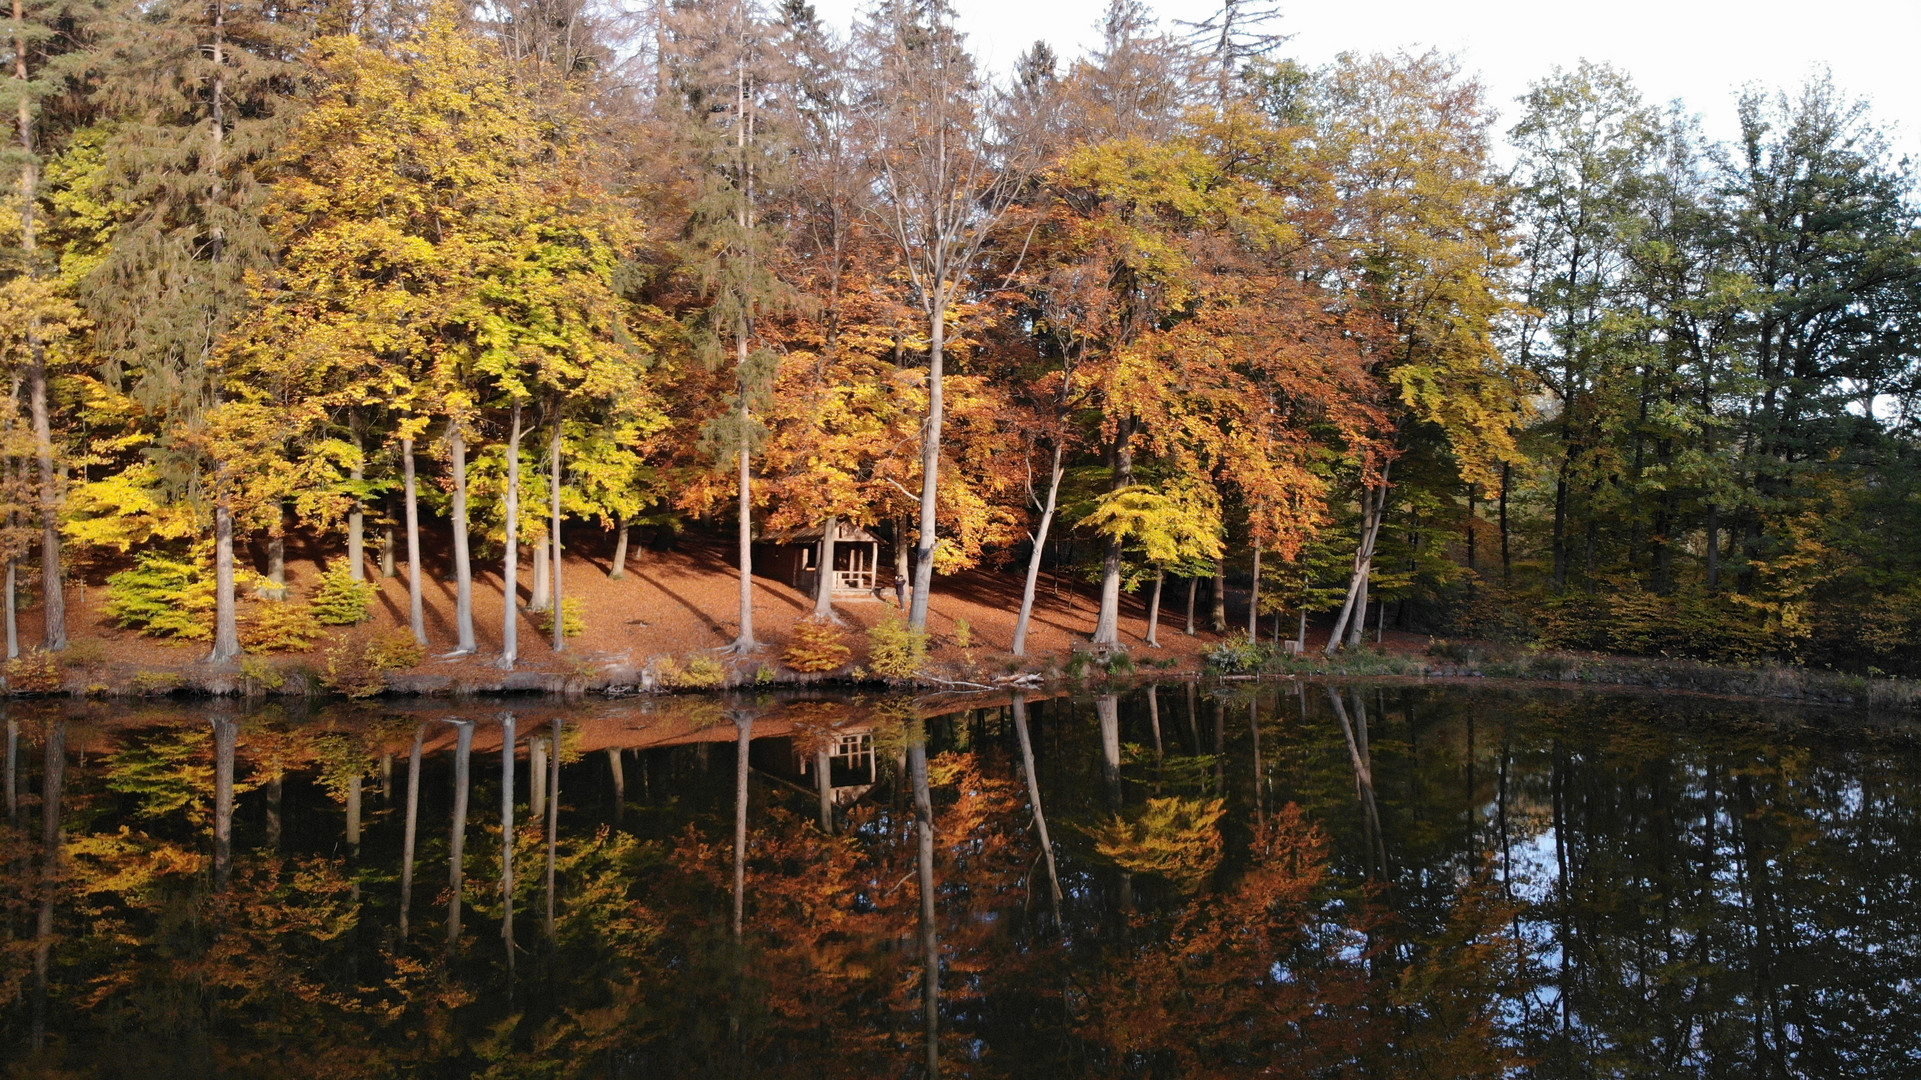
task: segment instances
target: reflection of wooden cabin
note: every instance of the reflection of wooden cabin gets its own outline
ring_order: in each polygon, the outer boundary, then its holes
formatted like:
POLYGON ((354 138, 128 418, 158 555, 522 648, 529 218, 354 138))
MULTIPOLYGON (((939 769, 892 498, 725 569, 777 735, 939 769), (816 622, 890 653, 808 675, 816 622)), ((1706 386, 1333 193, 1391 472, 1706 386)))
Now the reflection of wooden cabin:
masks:
MULTIPOLYGON (((827 750, 827 779, 832 801, 842 807, 850 806, 871 790, 877 779, 873 738, 870 730, 841 730, 827 750)), ((802 775, 810 774, 815 767, 815 762, 797 754, 797 764, 802 775)), ((814 783, 818 785, 820 777, 814 776, 814 783)))
MULTIPOLYGON (((753 546, 753 572, 786 583, 805 594, 813 595, 818 577, 823 527, 813 527, 771 535, 753 546)), ((880 539, 866 530, 843 522, 836 525, 832 573, 833 596, 837 599, 875 598, 880 539)))

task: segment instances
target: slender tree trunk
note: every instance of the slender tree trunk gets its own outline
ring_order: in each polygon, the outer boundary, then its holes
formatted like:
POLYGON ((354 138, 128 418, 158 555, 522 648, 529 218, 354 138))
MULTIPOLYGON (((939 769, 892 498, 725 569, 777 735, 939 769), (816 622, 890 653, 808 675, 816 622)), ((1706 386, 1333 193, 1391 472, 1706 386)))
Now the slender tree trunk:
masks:
POLYGON ((556 873, 558 819, 560 808, 560 775, 562 736, 562 720, 557 717, 552 721, 551 736, 551 752, 548 757, 548 797, 546 810, 545 915, 545 932, 550 942, 555 940, 556 873))
POLYGON ((1150 605, 1148 627, 1146 638, 1147 644, 1155 648, 1161 647, 1157 639, 1158 625, 1164 581, 1164 570, 1157 569, 1150 605))
POLYGON ((1509 585, 1511 573, 1509 515, 1508 517, 1510 465, 1503 463, 1501 485, 1499 497, 1499 521, 1502 568, 1502 583, 1504 588, 1509 585))
POLYGON ((908 542, 909 526, 907 519, 903 517, 897 520, 894 525, 894 557, 895 587, 897 607, 906 609, 906 592, 911 587, 910 576, 910 566, 908 542))
POLYGON ((403 942, 408 938, 418 818, 422 748, 426 726, 422 724, 416 727, 409 758, 403 838, 402 865, 400 887, 399 936, 403 942))
POLYGON ((409 571, 408 580, 411 630, 418 644, 425 646, 427 642, 424 618, 418 508, 413 442, 412 438, 402 438, 401 444, 404 490, 404 521, 409 571))
POLYGON ((1210 608, 1210 630, 1215 633, 1225 633, 1227 626, 1226 597, 1226 571, 1224 559, 1216 559, 1214 565, 1214 574, 1211 585, 1210 608))
POLYGON ((831 835, 835 832, 834 801, 831 779, 831 765, 832 759, 826 749, 820 749, 815 753, 814 762, 816 780, 819 824, 823 833, 831 835))
MULTIPOLYGON (((1118 627, 1123 561, 1123 540, 1117 536, 1109 536, 1104 554, 1100 605, 1093 640, 1094 644, 1116 647, 1120 644, 1118 627)), ((1133 483, 1131 439, 1134 423, 1131 417, 1119 423, 1109 491, 1119 491, 1133 483)))
POLYGON ((349 778, 346 808, 346 822, 345 837, 351 855, 358 857, 362 830, 362 808, 364 777, 357 772, 349 778))
POLYGON ((227 495, 223 494, 218 497, 215 514, 216 538, 216 622, 215 641, 209 660, 215 664, 230 662, 242 654, 237 629, 233 540, 233 517, 227 495))
POLYGON ((912 739, 907 750, 917 839, 917 872, 920 897, 920 942, 923 966, 923 1017, 926 1045, 926 1076, 938 1076, 939 984, 939 953, 934 866, 935 839, 925 742, 923 736, 912 739))
POLYGON ((234 790, 234 776, 238 729, 238 723, 231 717, 216 717, 212 722, 215 762, 213 823, 214 835, 214 873, 216 889, 224 890, 230 881, 232 870, 232 840, 231 836, 234 790))
POLYGON ((624 774, 623 751, 617 747, 611 747, 606 750, 614 792, 615 813, 614 818, 617 823, 624 812, 624 774))
POLYGON ((1013 722, 1017 735, 1028 796, 1035 818, 1044 861, 1047 869, 1049 890, 1056 926, 1060 925, 1063 894, 1059 882, 1055 853, 1044 814, 1028 725, 1026 697, 1018 692, 1013 696, 1011 708, 1013 722))
POLYGON ((1099 695, 1094 702, 1101 742, 1103 777, 1108 791, 1109 809, 1116 814, 1122 813, 1124 796, 1118 709, 1118 696, 1112 693, 1099 695))
POLYGON ((359 485, 364 479, 364 457, 357 413, 352 422, 354 451, 350 471, 350 477, 355 486, 355 492, 347 523, 347 556, 351 579, 355 581, 366 581, 364 541, 364 516, 365 504, 359 492, 359 485))
POLYGON ((1706 512, 1706 578, 1707 588, 1710 593, 1718 593, 1720 585, 1720 565, 1719 556, 1720 534, 1719 509, 1717 504, 1709 503, 1706 512))
POLYGON ((555 654, 565 651, 565 608, 564 603, 561 483, 562 477, 562 429, 557 413, 551 443, 550 466, 550 487, 551 511, 550 532, 552 559, 551 577, 552 649, 555 654))
POLYGON ((1250 586, 1248 620, 1248 638, 1251 643, 1258 640, 1257 626, 1261 569, 1262 546, 1258 539, 1253 544, 1253 560, 1250 586))
POLYGON ((616 540, 614 552, 608 575, 610 580, 622 580, 626 575, 626 568, 628 555, 630 524, 624 515, 618 515, 616 521, 616 540))
POLYGON ((1371 557, 1369 563, 1363 568, 1351 618, 1348 624, 1344 645, 1350 648, 1359 645, 1363 633, 1370 596, 1371 580, 1371 557))
POLYGON ((517 400, 513 406, 510 433, 506 451, 508 473, 504 504, 503 609, 502 644, 498 665, 502 670, 512 670, 517 660, 519 543, 518 538, 520 483, 520 442, 522 431, 522 405, 517 400))
POLYGON ((1064 444, 1056 443, 1050 468, 1048 490, 1033 542, 1012 648, 1014 656, 1024 656, 1027 632, 1035 599, 1039 571, 1056 510, 1059 487, 1064 474, 1064 444))
POLYGON ((450 842, 450 892, 447 927, 447 942, 450 949, 456 945, 460 936, 463 905, 464 873, 464 847, 470 789, 470 759, 474 726, 472 721, 456 721, 457 737, 455 757, 454 797, 450 842))
POLYGON ((55 902, 63 873, 62 802, 64 783, 66 736, 64 720, 56 719, 49 723, 44 749, 41 811, 43 864, 39 883, 41 891, 34 946, 34 999, 31 1040, 33 1051, 43 1050, 49 1007, 50 962, 55 933, 55 902))
MULTIPOLYGON (((737 534, 739 631, 729 650, 743 655, 758 648, 753 625, 751 464, 747 441, 750 419, 744 388, 740 407, 741 427, 741 445, 737 453, 737 534)), ((743 336, 739 343, 741 363, 745 364, 745 340, 743 336)))
POLYGON ((744 917, 744 862, 747 842, 749 755, 753 726, 752 714, 742 712, 736 715, 737 745, 733 863, 731 929, 736 942, 741 939, 744 917))
MULTIPOLYGON (((516 717, 510 713, 502 717, 502 742, 500 814, 502 834, 501 890, 503 906, 502 937, 505 948, 507 968, 511 974, 515 967, 514 902, 513 860, 515 841, 514 814, 515 805, 514 782, 516 767, 516 717)), ((512 606, 510 602, 507 608, 511 614, 512 606)))
POLYGON ((285 537, 283 531, 270 534, 267 551, 268 566, 267 581, 259 593, 264 598, 277 601, 285 600, 288 594, 286 579, 285 537))
POLYGON ((833 611, 832 598, 835 585, 834 563, 839 518, 830 514, 825 520, 818 555, 818 569, 813 618, 822 621, 837 621, 833 611))
POLYGON ((552 561, 550 556, 545 524, 541 523, 540 533, 532 542, 533 581, 527 611, 542 612, 550 610, 551 606, 550 576, 552 561))
POLYGON ((914 568, 914 589, 908 624, 915 630, 926 630, 936 547, 938 480, 944 421, 944 372, 945 310, 948 300, 948 281, 939 280, 934 283, 929 306, 929 340, 928 409, 922 433, 922 485, 919 507, 917 562, 914 568))
POLYGON ((8 659, 19 658, 19 645, 17 611, 17 574, 18 560, 10 558, 7 563, 5 609, 7 652, 8 659))
MULTIPOLYGON (((36 321, 30 320, 27 330, 29 404, 39 482, 44 633, 44 648, 51 652, 65 649, 67 642, 58 506, 59 502, 58 477, 53 461, 45 348, 36 321)), ((17 130, 22 166, 19 182, 21 242, 28 276, 38 277, 37 240, 37 188, 40 175, 34 137, 32 95, 22 89, 17 100, 17 130)), ((29 80, 27 43, 15 33, 15 78, 24 89, 29 80)), ((24 15, 21 0, 15 0, 13 12, 16 31, 23 26, 24 15)))
POLYGON ((1388 468, 1384 466, 1379 484, 1363 490, 1361 502, 1363 511, 1361 531, 1347 593, 1329 637, 1324 655, 1331 657, 1340 649, 1350 627, 1360 627, 1365 611, 1366 593, 1373 554, 1383 520, 1388 487, 1388 468))
POLYGON ((384 579, 390 579, 397 575, 396 543, 393 526, 389 524, 382 527, 381 534, 379 564, 379 574, 384 579))
POLYGON ((1186 614, 1185 635, 1194 636, 1196 632, 1196 606, 1199 578, 1190 576, 1188 580, 1188 586, 1186 602, 1186 614))
POLYGON ((478 651, 473 620, 472 573, 469 546, 469 531, 466 471, 466 448, 463 434, 457 422, 449 427, 449 441, 452 481, 452 542, 456 580, 456 616, 458 643, 454 655, 470 655, 478 651))
POLYGON ((545 819, 546 802, 548 742, 545 736, 535 736, 528 739, 530 766, 530 816, 545 819))

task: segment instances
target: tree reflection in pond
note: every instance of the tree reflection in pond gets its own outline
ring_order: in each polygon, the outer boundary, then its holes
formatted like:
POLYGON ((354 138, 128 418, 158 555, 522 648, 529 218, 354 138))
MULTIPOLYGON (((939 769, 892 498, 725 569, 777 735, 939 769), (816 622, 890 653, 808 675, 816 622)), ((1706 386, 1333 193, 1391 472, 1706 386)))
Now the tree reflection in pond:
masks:
POLYGON ((1896 1075, 1921 1052, 1921 966, 1912 943, 1921 754, 1884 741, 1844 744, 1753 722, 1753 708, 1569 693, 1237 685, 1174 694, 984 700, 945 715, 900 699, 704 699, 533 706, 489 720, 368 706, 297 714, 12 706, 4 883, 4 1052, 15 1074, 73 1076, 948 1076, 1337 1077, 1896 1075), (515 942, 513 910, 547 910, 539 944, 515 942), (445 877, 446 894, 414 911, 414 873, 445 877), (495 932, 505 948, 438 948, 495 932), (637 771, 637 802, 626 802, 624 755, 637 771), (514 782, 524 741, 529 783, 514 782))

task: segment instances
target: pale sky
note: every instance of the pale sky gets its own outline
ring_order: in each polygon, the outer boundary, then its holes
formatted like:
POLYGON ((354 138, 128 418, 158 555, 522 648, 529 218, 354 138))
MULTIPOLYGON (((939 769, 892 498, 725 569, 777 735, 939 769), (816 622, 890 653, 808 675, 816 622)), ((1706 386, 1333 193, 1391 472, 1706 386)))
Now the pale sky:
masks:
MULTIPOLYGON (((1734 134, 1734 99, 1745 83, 1791 88, 1825 66, 1842 90, 1868 100, 1896 150, 1921 160, 1921 0, 1590 0, 1549 4, 1534 0, 1371 0, 1359 3, 1290 3, 1283 0, 1280 30, 1296 35, 1282 52, 1314 65, 1345 51, 1380 52, 1435 46, 1461 57, 1467 70, 1479 73, 1506 129, 1518 111, 1513 99, 1557 64, 1570 67, 1583 57, 1627 70, 1650 103, 1681 98, 1715 139, 1734 134)), ((952 0, 975 52, 991 70, 1002 74, 1035 39, 1047 40, 1064 57, 1076 56, 1098 37, 1094 29, 1107 0, 952 0)), ((1167 0, 1154 6, 1164 25, 1177 18, 1202 19, 1215 5, 1199 0, 1167 0)), ((823 17, 845 27, 862 0, 815 0, 823 17)))

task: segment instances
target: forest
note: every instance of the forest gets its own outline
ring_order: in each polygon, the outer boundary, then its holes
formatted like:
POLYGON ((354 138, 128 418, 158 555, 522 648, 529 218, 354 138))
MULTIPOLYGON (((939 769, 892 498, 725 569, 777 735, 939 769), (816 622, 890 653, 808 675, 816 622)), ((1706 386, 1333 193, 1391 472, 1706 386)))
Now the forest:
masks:
MULTIPOLYGON (((1138 0, 1114 0, 1081 59, 1036 42, 1007 73, 981 69, 945 0, 877 0, 844 35, 801 0, 663 0, 631 10, 585 1, 14 0, 0 342, 12 382, 0 426, 0 517, 9 655, 69 646, 68 590, 91 582, 121 629, 209 643, 212 661, 314 641, 322 625, 364 620, 372 577, 405 574, 416 645, 476 654, 474 579, 494 575, 563 641, 570 616, 560 567, 569 536, 613 536, 619 574, 632 533, 726 535, 741 583, 734 653, 757 650, 751 549, 759 538, 813 529, 829 569, 838 528, 867 529, 889 541, 908 633, 922 632, 944 575, 983 567, 1024 585, 1011 652, 1021 655, 1042 569, 1079 579, 1099 597, 1091 644, 1119 649, 1123 597, 1194 611, 1221 634, 1232 590, 1254 637, 1326 626, 1328 655, 1382 628, 1558 647, 1913 674, 1921 620, 1921 511, 1915 417, 1921 326, 1921 229, 1913 174, 1869 109, 1827 76, 1740 94, 1733 141, 1710 140, 1689 103, 1646 102, 1625 73, 1599 62, 1546 72, 1518 102, 1493 101, 1453 57, 1434 52, 1292 61, 1277 10, 1237 0, 1164 22, 1138 0), (445 641, 423 619, 422 545, 450 551, 457 607, 445 641), (292 597, 284 567, 290 542, 327 552, 320 590, 292 597), (38 606, 44 640, 21 642, 17 611, 38 606)), ((506 603, 497 663, 515 665, 521 613, 506 603)), ((813 613, 836 618, 825 584, 813 613)))

